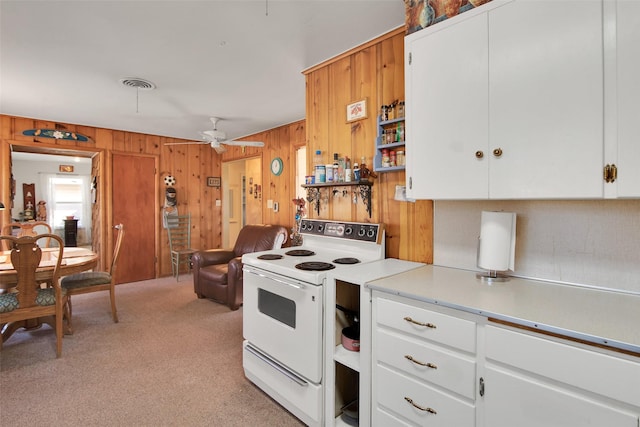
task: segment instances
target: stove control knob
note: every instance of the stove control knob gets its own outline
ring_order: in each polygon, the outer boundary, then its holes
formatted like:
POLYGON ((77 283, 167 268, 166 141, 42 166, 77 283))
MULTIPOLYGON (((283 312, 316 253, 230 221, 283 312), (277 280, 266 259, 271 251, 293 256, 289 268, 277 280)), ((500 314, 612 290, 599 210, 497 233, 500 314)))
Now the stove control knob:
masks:
POLYGON ((375 235, 375 228, 370 228, 367 233, 367 235, 369 238, 373 238, 375 235))
POLYGON ((359 229, 358 234, 359 237, 364 237, 365 235, 365 227, 364 229, 363 227, 359 229))
POLYGON ((352 234, 353 232, 353 228, 351 226, 347 226, 345 229, 345 235, 348 236, 352 234))
POLYGON ((301 230, 306 230, 307 228, 307 223, 303 221, 301 224, 301 230))
POLYGON ((312 231, 314 226, 313 227, 313 223, 309 223, 307 226, 307 230, 310 231, 312 231))
POLYGON ((324 228, 324 225, 323 224, 319 224, 318 227, 318 229, 317 229, 319 233, 322 233, 324 228))

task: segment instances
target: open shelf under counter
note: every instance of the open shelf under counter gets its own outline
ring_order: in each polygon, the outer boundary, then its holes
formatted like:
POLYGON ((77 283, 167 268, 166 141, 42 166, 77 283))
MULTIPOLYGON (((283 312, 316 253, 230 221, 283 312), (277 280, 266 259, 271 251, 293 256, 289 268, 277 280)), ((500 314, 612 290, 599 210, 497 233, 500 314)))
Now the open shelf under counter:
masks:
POLYGON ((340 344, 335 347, 333 357, 335 361, 340 363, 346 366, 355 371, 360 372, 360 352, 351 351, 346 349, 340 344))

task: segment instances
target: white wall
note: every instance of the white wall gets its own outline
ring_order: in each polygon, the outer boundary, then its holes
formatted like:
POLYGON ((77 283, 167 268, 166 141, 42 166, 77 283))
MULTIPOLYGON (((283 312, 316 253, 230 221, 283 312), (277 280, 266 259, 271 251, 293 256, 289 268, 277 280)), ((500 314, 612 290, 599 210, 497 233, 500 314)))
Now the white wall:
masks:
POLYGON ((595 201, 439 201, 434 203, 434 264, 465 269, 476 270, 477 240, 480 230, 481 210, 517 212, 517 229, 515 270, 513 275, 608 288, 640 294, 640 200, 602 200, 595 201))

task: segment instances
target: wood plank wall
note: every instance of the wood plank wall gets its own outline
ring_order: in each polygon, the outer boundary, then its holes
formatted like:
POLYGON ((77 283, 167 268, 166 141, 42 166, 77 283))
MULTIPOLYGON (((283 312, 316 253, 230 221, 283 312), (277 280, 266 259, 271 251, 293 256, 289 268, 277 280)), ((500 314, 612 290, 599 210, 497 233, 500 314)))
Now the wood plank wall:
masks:
MULTIPOLYGON (((206 178, 212 176, 221 177, 221 162, 258 157, 262 162, 262 222, 282 224, 290 228, 293 224, 294 208, 291 200, 295 194, 292 184, 295 180, 295 149, 305 145, 305 125, 303 120, 252 135, 243 139, 265 141, 265 148, 245 147, 228 147, 228 151, 219 156, 209 145, 181 145, 165 146, 169 142, 184 142, 178 139, 117 130, 107 129, 4 115, 0 115, 0 199, 8 206, 10 198, 11 149, 57 155, 63 149, 67 154, 93 157, 92 172, 99 174, 97 209, 93 218, 96 250, 104 255, 101 260, 101 265, 107 265, 112 246, 110 228, 112 224, 112 198, 111 153, 153 156, 158 158, 157 185, 156 201, 159 213, 164 203, 164 176, 171 175, 175 177, 179 212, 192 212, 192 246, 205 249, 220 247, 222 238, 222 208, 215 205, 218 198, 224 202, 221 188, 207 187, 206 178), (61 128, 91 137, 89 143, 22 136, 22 130, 35 128, 61 128), (270 173, 269 165, 272 157, 282 157, 286 169, 277 177, 270 173), (277 213, 265 207, 268 199, 279 201, 281 208, 277 213)), ((162 221, 158 221, 157 238, 157 276, 171 275, 171 268, 166 229, 162 229, 162 221)), ((0 212, 3 224, 9 222, 9 209, 0 212)))
MULTIPOLYGON (((372 170, 379 107, 404 98, 404 26, 363 45, 305 71, 306 80, 307 154, 307 170, 311 171, 313 167, 313 153, 318 149, 322 151, 325 162, 330 163, 334 153, 350 157, 352 161, 360 163, 363 156, 372 170), (367 100, 368 118, 350 123, 346 123, 346 105, 363 99, 367 100)), ((329 196, 329 203, 323 201, 319 216, 311 208, 309 216, 348 221, 384 223, 386 228, 386 252, 388 257, 431 263, 433 256, 433 205, 432 201, 402 202, 394 201, 395 185, 405 185, 405 171, 379 173, 372 188, 372 214, 371 219, 360 200, 354 205, 353 194, 329 196)))

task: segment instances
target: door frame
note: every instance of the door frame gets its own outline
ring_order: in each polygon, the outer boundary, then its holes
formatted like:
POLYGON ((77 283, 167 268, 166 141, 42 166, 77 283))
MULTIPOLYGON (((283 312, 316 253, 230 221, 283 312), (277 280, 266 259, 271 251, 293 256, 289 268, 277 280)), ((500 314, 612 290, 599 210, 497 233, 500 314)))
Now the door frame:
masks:
MULTIPOLYGON (((98 221, 92 221, 92 247, 94 251, 99 254, 98 263, 95 270, 104 270, 105 266, 109 265, 111 249, 113 244, 111 234, 107 231, 112 227, 111 218, 106 217, 106 209, 100 207, 105 207, 106 198, 105 193, 107 188, 103 174, 106 162, 105 149, 75 147, 73 148, 61 148, 48 146, 44 147, 41 144, 14 140, 6 140, 9 147, 9 156, 14 151, 36 154, 51 155, 59 155, 73 157, 83 157, 92 159, 92 166, 94 161, 98 164, 96 177, 97 183, 97 192, 96 203, 92 205, 92 218, 98 218, 98 221), (107 236, 106 240, 103 236, 107 236)), ((11 171, 7 171, 7 179, 10 179, 11 171)))

